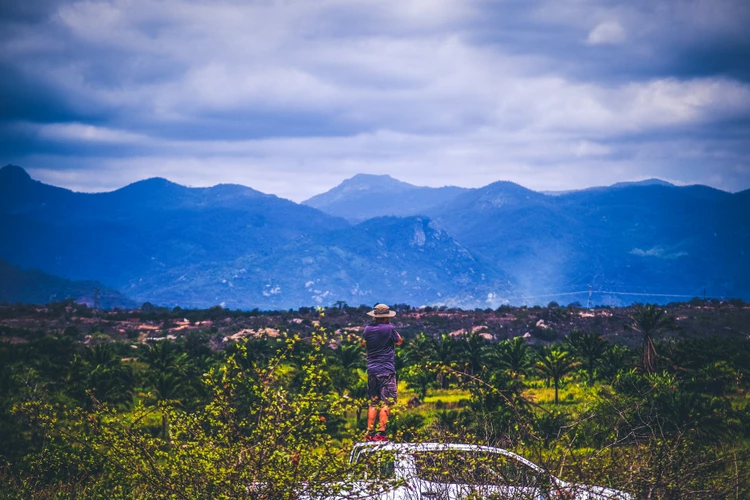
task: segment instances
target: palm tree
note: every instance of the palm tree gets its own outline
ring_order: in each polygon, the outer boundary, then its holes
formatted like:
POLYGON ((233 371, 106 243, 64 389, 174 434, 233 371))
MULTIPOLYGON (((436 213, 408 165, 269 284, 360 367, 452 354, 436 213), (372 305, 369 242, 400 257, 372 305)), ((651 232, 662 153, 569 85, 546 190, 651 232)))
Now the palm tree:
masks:
POLYGON ((619 371, 625 368, 629 363, 629 359, 632 357, 630 351, 627 347, 617 344, 608 347, 602 358, 599 371, 600 376, 613 380, 619 371))
POLYGON ((365 366, 364 350, 361 345, 354 343, 345 343, 338 346, 336 359, 345 370, 352 371, 365 366))
MULTIPOLYGON (((188 387, 186 374, 189 362, 185 353, 180 353, 176 344, 169 340, 150 345, 142 354, 142 359, 150 365, 146 375, 153 388, 156 401, 179 400, 185 396, 188 387)), ((162 415, 162 435, 164 439, 169 440, 169 424, 166 411, 162 415)))
POLYGON ((516 379, 525 374, 529 365, 529 349, 523 337, 516 337, 513 339, 499 342, 490 349, 487 354, 487 358, 503 370, 507 371, 511 378, 516 379))
POLYGON ((425 365, 412 365, 403 372, 408 388, 412 390, 415 390, 420 401, 424 402, 429 389, 435 386, 436 380, 435 374, 429 370, 425 365))
POLYGON ((149 370, 162 373, 177 371, 182 371, 183 366, 187 363, 187 357, 184 353, 180 353, 176 344, 169 341, 163 341, 153 344, 149 344, 147 348, 142 352, 142 358, 149 366, 149 370))
POLYGON ((434 339, 423 332, 420 332, 414 339, 409 342, 405 349, 405 360, 408 365, 413 365, 426 362, 427 361, 434 361, 436 357, 436 343, 434 339))
POLYGON ((463 347, 462 357, 469 374, 472 375, 478 374, 484 368, 484 361, 485 347, 488 343, 486 339, 474 332, 473 332, 468 335, 463 336, 462 349, 463 347))
POLYGON ((571 358, 569 352, 554 347, 547 355, 543 356, 536 366, 538 371, 544 376, 553 381, 555 392, 554 402, 556 406, 559 402, 558 395, 559 388, 559 384, 563 377, 575 369, 580 364, 571 358))
MULTIPOLYGON (((456 361, 459 353, 458 346, 458 342, 451 336, 447 334, 442 334, 439 341, 435 345, 435 358, 442 366, 450 366, 452 362, 456 361)), ((438 375, 438 381, 441 389, 448 389, 451 376, 441 371, 438 375)))
POLYGON ((584 361, 588 375, 588 384, 593 385, 595 378, 595 369, 607 350, 608 344, 599 333, 591 332, 585 332, 581 330, 574 329, 567 338, 566 342, 570 347, 574 354, 584 361))
POLYGON ((353 343, 343 343, 329 354, 328 374, 334 387, 341 396, 346 390, 352 388, 359 378, 359 369, 365 367, 364 349, 359 344, 353 343))
POLYGON ((674 319, 655 304, 647 304, 638 308, 629 316, 633 322, 630 328, 641 333, 643 341, 642 360, 642 368, 645 373, 654 373, 657 353, 654 344, 653 337, 662 330, 670 329, 674 329, 674 319))
MULTIPOLYGON (((538 345, 533 352, 532 363, 535 368, 539 361, 543 359, 549 355, 553 348, 551 345, 538 345)), ((545 381, 545 386, 550 389, 551 386, 551 380, 549 376, 542 374, 545 381)))
POLYGON ((97 401, 115 404, 125 404, 131 402, 134 379, 132 368, 122 363, 120 358, 112 347, 106 343, 91 348, 87 347, 80 355, 74 355, 64 378, 64 382, 70 395, 75 398, 86 408, 90 408, 94 401, 89 397, 88 390, 97 401))
MULTIPOLYGON (((174 372, 156 372, 152 378, 152 383, 157 401, 178 400, 183 393, 183 390, 186 385, 182 376, 174 372)), ((161 418, 161 423, 162 437, 169 441, 169 421, 167 413, 163 412, 161 418)))
POLYGON ((88 352, 89 362, 92 368, 89 374, 89 385, 97 398, 101 401, 117 404, 131 402, 133 394, 132 390, 134 379, 133 372, 130 366, 123 364, 113 349, 107 346, 101 345, 88 352))

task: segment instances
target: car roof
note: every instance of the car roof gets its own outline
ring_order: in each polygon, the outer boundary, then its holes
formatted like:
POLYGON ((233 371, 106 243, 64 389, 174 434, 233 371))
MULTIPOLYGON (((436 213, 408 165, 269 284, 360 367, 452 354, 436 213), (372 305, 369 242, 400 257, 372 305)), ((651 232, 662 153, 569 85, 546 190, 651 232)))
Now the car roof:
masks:
POLYGON ((544 471, 539 466, 512 452, 501 448, 479 445, 452 443, 417 443, 369 442, 367 443, 356 443, 353 448, 352 453, 352 457, 363 451, 390 451, 398 453, 414 453, 436 451, 446 451, 450 450, 484 452, 501 454, 513 458, 538 471, 544 471))

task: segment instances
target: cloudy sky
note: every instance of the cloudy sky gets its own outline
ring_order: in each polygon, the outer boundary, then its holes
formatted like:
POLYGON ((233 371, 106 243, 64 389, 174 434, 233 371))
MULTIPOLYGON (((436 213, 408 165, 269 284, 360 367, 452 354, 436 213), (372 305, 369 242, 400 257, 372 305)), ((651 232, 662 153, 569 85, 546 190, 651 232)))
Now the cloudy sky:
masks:
POLYGON ((159 176, 193 187, 232 181, 298 201, 331 188, 356 173, 388 174, 416 185, 477 187, 507 179, 537 190, 561 190, 657 177, 681 184, 705 183, 731 192, 750 188, 750 5, 747 0, 510 1, 494 0, 110 0, 104 1, 0 0, 0 164, 17 163, 41 181, 82 191, 111 190, 140 179, 159 176))

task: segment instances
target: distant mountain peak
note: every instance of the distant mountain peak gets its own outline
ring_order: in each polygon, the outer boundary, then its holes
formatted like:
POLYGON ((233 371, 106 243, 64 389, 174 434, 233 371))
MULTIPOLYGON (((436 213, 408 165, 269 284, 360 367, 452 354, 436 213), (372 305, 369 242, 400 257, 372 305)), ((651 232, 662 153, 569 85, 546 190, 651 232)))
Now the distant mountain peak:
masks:
POLYGON ((389 191, 393 190, 400 191, 415 189, 417 186, 398 180, 386 174, 379 175, 373 174, 363 174, 361 173, 343 181, 338 187, 343 190, 364 190, 389 191))
POLYGON ((171 189, 180 188, 189 189, 161 177, 155 177, 137 181, 118 189, 113 192, 130 193, 134 192, 143 193, 159 192, 165 189, 171 189))
POLYGON ((267 194, 246 186, 238 184, 227 183, 223 183, 202 189, 212 194, 219 196, 226 196, 230 197, 241 196, 247 197, 249 196, 256 197, 279 198, 275 195, 267 194))
POLYGON ((151 185, 158 186, 173 185, 177 185, 177 184, 166 179, 161 177, 153 177, 137 181, 124 187, 136 186, 137 185, 144 186, 151 185))
POLYGON ((520 185, 514 182, 505 180, 499 180, 501 181, 496 181, 480 189, 489 189, 493 190, 502 189, 511 189, 516 190, 522 192, 531 192, 533 191, 520 185))
POLYGON ((0 181, 5 182, 14 182, 12 181, 20 182, 24 182, 32 180, 29 174, 21 167, 14 165, 8 164, 0 169, 0 181))
POLYGON ((675 187, 675 185, 666 181, 656 178, 651 178, 639 181, 619 182, 612 185, 611 187, 616 188, 635 186, 655 186, 653 185, 668 187, 675 187))
POLYGON ((535 191, 531 190, 511 181, 498 181, 477 190, 476 193, 482 201, 487 201, 489 198, 494 200, 493 204, 506 205, 510 200, 518 201, 534 199, 541 199, 545 196, 535 191))
POLYGON ((316 195, 301 203, 315 208, 319 208, 341 200, 347 199, 355 193, 384 193, 397 194, 418 189, 418 187, 412 185, 398 180, 386 174, 380 175, 359 173, 350 178, 344 180, 338 185, 326 192, 316 195))
POLYGON ((404 216, 425 215, 431 208, 451 200, 468 189, 449 186, 438 188, 413 185, 386 175, 363 174, 361 173, 345 180, 335 187, 324 193, 317 195, 301 203, 334 216, 345 218, 351 222, 358 222, 378 216, 404 216))
POLYGON ((398 181, 388 174, 376 174, 358 173, 352 177, 342 182, 358 181, 383 180, 388 179, 386 180, 398 181))

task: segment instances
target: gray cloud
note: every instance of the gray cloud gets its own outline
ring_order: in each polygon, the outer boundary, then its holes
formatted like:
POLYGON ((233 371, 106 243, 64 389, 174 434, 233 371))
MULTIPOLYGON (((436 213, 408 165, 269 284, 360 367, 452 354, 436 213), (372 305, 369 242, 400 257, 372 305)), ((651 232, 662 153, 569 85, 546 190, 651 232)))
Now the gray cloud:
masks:
POLYGON ((480 186, 504 178, 538 189, 567 189, 656 176, 679 183, 705 183, 733 191, 750 187, 750 135, 750 75, 748 71, 750 6, 732 0, 649 2, 510 2, 441 0, 273 2, 111 0, 87 2, 38 2, 4 12, 0 27, 0 68, 12 77, 0 84, 1 132, 0 161, 21 164, 42 180, 82 190, 112 189, 141 178, 158 175, 191 185, 237 182, 300 201, 358 172, 387 173, 416 184, 480 186))

